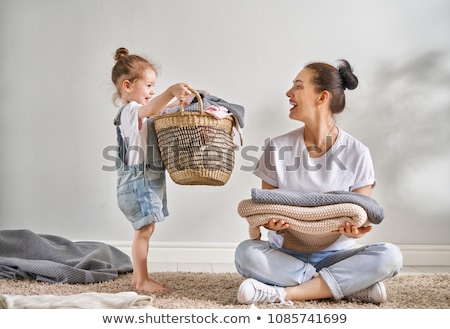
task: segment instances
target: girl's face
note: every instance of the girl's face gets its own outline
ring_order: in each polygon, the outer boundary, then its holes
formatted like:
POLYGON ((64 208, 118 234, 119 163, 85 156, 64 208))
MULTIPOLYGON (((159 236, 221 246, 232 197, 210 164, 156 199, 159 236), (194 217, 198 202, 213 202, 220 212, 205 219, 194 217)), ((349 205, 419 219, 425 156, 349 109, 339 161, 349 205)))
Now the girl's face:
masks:
POLYGON ((144 70, 144 72, 142 77, 134 81, 130 84, 129 90, 127 90, 127 98, 128 102, 131 101, 135 101, 143 105, 147 104, 155 93, 154 88, 156 81, 156 75, 154 71, 150 69, 144 70))
POLYGON ((301 121, 305 122, 309 118, 313 118, 316 111, 317 105, 317 101, 321 95, 315 91, 315 87, 312 81, 314 71, 307 69, 303 69, 296 77, 293 82, 292 88, 287 91, 286 94, 289 99, 290 104, 293 106, 290 110, 289 117, 292 119, 301 121))

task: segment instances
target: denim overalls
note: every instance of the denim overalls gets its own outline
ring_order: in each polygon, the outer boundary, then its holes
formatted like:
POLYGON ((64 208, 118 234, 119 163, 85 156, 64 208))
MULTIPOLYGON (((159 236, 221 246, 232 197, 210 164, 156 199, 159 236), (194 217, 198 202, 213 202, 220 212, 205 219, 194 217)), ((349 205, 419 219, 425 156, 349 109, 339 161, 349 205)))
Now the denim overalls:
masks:
POLYGON ((163 221, 168 214, 167 204, 165 169, 161 157, 152 119, 147 119, 148 134, 147 147, 147 158, 145 163, 130 166, 126 164, 125 160, 128 149, 127 140, 122 134, 120 126, 120 119, 122 111, 125 106, 121 106, 114 121, 116 127, 119 150, 118 151, 119 159, 116 166, 118 170, 117 191, 117 198, 119 207, 126 217, 132 224, 135 231, 146 225, 156 222, 163 221))

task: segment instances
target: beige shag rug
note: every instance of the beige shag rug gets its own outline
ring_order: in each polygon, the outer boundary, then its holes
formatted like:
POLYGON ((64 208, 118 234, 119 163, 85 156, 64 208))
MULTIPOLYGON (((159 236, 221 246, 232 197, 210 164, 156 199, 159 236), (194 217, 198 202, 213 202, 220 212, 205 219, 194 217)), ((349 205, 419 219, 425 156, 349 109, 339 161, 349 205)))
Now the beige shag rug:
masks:
MULTIPOLYGON (((151 274, 155 279, 168 285, 172 291, 168 294, 153 294, 152 307, 168 309, 238 309, 246 308, 250 306, 239 304, 236 299, 236 292, 243 279, 238 273, 219 273, 173 272, 157 272, 151 274)), ((385 281, 389 301, 380 305, 361 303, 355 303, 344 300, 339 301, 327 300, 300 302, 295 302, 293 308, 311 309, 330 308, 337 309, 354 308, 383 309, 450 309, 450 272, 440 274, 403 274, 385 281)), ((119 275, 119 278, 113 281, 91 284, 63 284, 47 283, 25 280, 0 279, 0 295, 57 295, 64 296, 89 292, 110 293, 118 293, 130 291, 131 273, 119 275)), ((281 306, 277 304, 258 304, 257 308, 287 308, 290 306, 281 306)))

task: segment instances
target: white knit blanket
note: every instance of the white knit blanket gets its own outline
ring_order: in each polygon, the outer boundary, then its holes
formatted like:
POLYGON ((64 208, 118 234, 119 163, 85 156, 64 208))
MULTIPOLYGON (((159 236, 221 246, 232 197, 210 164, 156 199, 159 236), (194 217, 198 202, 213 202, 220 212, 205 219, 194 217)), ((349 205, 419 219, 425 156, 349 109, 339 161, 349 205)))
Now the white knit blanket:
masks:
POLYGON ((90 292, 63 296, 55 295, 33 295, 29 296, 19 295, 0 295, 0 309, 123 309, 146 308, 154 308, 152 305, 153 299, 151 296, 143 295, 139 295, 135 292, 131 291, 116 293, 106 293, 90 292))

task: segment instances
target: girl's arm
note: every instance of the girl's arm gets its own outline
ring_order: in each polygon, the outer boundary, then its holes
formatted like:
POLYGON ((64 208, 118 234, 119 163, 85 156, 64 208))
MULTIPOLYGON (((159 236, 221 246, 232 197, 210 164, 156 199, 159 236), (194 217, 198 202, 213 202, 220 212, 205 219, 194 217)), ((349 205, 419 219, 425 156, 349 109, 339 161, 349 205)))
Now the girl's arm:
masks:
POLYGON ((147 104, 141 107, 138 114, 140 119, 152 116, 157 114, 164 110, 167 104, 175 97, 179 99, 179 100, 183 100, 187 95, 191 94, 189 85, 185 83, 179 83, 174 85, 173 85, 168 88, 162 93, 148 102, 147 104))

